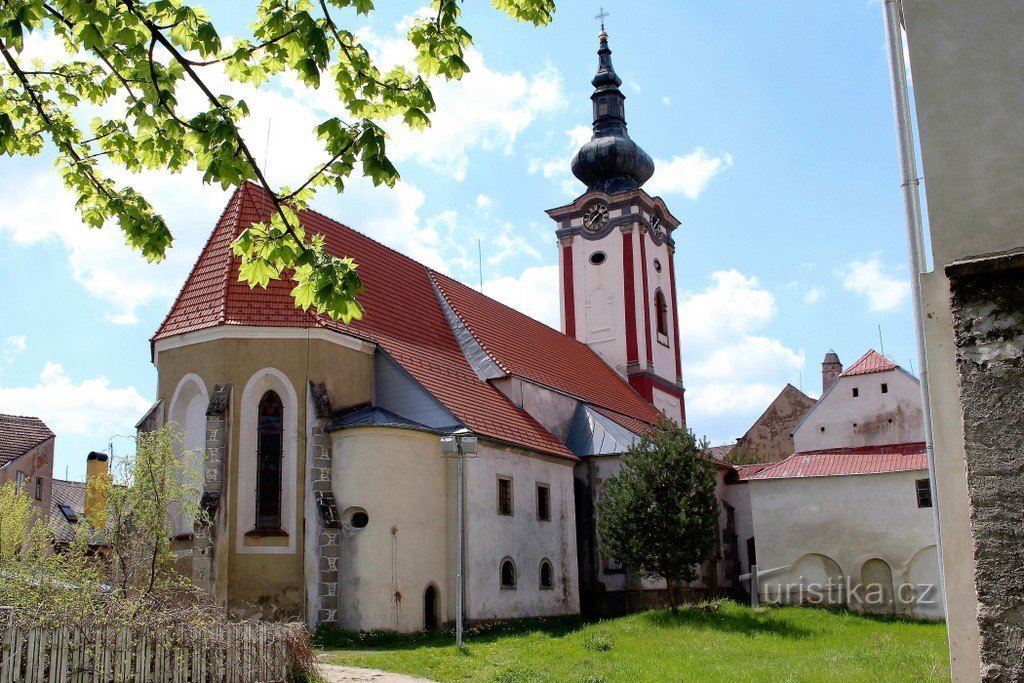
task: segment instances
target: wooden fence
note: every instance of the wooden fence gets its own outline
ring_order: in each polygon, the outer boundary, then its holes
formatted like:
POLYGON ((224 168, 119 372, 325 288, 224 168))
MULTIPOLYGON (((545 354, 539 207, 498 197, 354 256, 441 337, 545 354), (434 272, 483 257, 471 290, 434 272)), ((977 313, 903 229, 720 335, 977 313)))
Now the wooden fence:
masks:
POLYGON ((223 625, 214 629, 178 626, 159 629, 99 628, 88 632, 66 628, 7 628, 4 633, 0 655, 0 683, 247 683, 251 682, 270 683, 288 681, 292 672, 292 664, 288 644, 291 629, 301 629, 302 625, 243 622, 223 625))

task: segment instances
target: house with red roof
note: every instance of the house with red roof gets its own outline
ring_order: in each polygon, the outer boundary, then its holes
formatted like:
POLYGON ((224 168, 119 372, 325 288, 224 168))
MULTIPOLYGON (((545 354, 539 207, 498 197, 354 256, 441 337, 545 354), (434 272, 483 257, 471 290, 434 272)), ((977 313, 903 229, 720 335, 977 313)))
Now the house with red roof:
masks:
POLYGON ((363 285, 363 317, 346 325, 295 307, 287 281, 252 290, 238 279, 239 264, 229 246, 249 225, 269 218, 271 198, 253 183, 236 190, 150 346, 158 375, 157 402, 139 424, 141 430, 176 421, 185 431, 185 450, 202 476, 201 504, 213 522, 203 527, 179 517, 175 545, 183 566, 231 615, 296 618, 354 629, 420 630, 454 620, 457 573, 456 462, 441 450, 441 437, 455 432, 476 435, 478 451, 465 462, 465 617, 472 620, 579 613, 581 584, 601 595, 628 589, 632 581, 621 572, 580 577, 580 554, 602 562, 592 522, 595 497, 623 451, 659 419, 685 420, 671 233, 679 221, 641 187, 653 171, 653 162, 626 134, 622 93, 602 31, 594 97, 594 136, 573 160, 573 170, 589 189, 573 203, 547 212, 556 222, 561 272, 562 331, 550 328, 315 211, 300 212, 306 233, 322 236, 331 254, 356 260, 363 285))
POLYGON ((53 475, 55 433, 38 417, 0 414, 0 486, 13 481, 33 499, 41 514, 47 514, 50 506, 53 475))
POLYGON ((936 532, 923 431, 923 417, 919 380, 888 358, 871 349, 844 371, 836 353, 830 352, 823 363, 823 395, 796 424, 792 433, 796 452, 781 461, 741 468, 736 478, 746 484, 749 494, 756 562, 761 600, 772 602, 840 604, 873 613, 942 618, 943 612, 936 548, 936 532))

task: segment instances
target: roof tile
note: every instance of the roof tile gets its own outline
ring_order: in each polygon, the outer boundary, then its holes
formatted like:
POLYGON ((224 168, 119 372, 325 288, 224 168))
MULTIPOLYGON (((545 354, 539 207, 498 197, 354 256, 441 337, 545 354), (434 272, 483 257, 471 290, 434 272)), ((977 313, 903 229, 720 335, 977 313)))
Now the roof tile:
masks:
POLYGON ((740 478, 749 480, 859 475, 919 470, 925 470, 929 467, 924 441, 898 444, 830 449, 810 452, 798 452, 783 460, 755 471, 740 469, 740 478))
POLYGON ((0 467, 18 458, 36 446, 55 436, 42 420, 36 417, 20 416, 0 414, 0 467))

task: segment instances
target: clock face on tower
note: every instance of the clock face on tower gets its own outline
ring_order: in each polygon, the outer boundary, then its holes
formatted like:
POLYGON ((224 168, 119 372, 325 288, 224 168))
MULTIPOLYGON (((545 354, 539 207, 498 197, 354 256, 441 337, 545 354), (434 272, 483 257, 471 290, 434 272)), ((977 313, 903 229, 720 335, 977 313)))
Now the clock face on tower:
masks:
POLYGON ((585 213, 583 217, 583 224, 586 229, 593 232, 599 230, 607 225, 610 219, 609 211, 606 205, 599 203, 589 208, 585 213))

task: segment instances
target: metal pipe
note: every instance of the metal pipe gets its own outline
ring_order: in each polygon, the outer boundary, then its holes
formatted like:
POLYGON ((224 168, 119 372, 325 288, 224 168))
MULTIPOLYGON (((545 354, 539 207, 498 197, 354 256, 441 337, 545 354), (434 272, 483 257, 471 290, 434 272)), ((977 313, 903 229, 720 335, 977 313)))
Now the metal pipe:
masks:
POLYGON ((456 553, 457 568, 456 595, 456 645, 460 650, 463 646, 463 602, 464 598, 463 591, 463 555, 464 535, 463 518, 464 496, 464 455, 461 437, 456 437, 457 449, 456 462, 457 472, 457 533, 458 537, 456 553))
POLYGON ((898 151, 901 184, 903 196, 906 232, 911 271, 911 285, 923 412, 924 429, 937 549, 939 578, 943 588, 943 614, 946 614, 945 588, 939 501, 936 483, 935 458, 927 365, 920 275, 927 272, 924 248, 923 227, 913 130, 900 25, 901 6, 898 0, 884 0, 883 9, 898 151))

